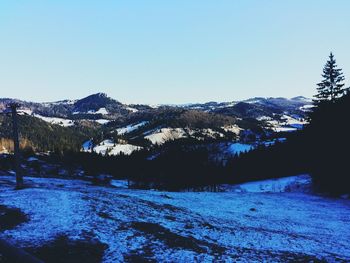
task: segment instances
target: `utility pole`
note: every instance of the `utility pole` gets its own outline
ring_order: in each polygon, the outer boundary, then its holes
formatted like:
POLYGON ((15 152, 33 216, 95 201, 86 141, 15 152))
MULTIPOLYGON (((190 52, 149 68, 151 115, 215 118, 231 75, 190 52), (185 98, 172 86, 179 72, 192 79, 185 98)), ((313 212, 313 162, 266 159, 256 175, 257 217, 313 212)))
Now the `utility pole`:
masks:
POLYGON ((16 178, 16 189, 22 189, 23 187, 23 178, 21 172, 20 160, 19 141, 18 130, 17 113, 17 109, 20 105, 17 103, 12 103, 10 104, 9 105, 10 110, 11 108, 13 127, 13 131, 14 149, 15 166, 16 178))

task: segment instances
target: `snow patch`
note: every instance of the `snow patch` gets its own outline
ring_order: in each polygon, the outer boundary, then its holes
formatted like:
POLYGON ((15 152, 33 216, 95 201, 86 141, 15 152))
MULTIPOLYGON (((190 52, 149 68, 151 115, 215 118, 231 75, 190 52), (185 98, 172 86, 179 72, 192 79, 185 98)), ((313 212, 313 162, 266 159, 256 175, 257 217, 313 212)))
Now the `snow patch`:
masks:
POLYGON ((108 110, 107 112, 106 108, 100 108, 100 109, 96 111, 94 110, 90 110, 86 113, 91 114, 99 114, 106 115, 108 114, 108 110))
POLYGON ((69 119, 60 118, 56 117, 46 117, 38 114, 34 114, 33 116, 51 124, 54 124, 59 125, 65 127, 69 127, 74 125, 74 121, 69 119))
POLYGON ((225 187, 230 191, 239 192, 262 193, 268 192, 270 193, 295 192, 305 192, 305 191, 309 192, 312 182, 312 178, 308 175, 299 175, 295 176, 273 179, 245 183, 233 186, 225 187))
POLYGON ((18 109, 17 112, 19 115, 32 115, 33 113, 33 111, 29 109, 18 109))
POLYGON ((228 126, 225 126, 221 128, 226 132, 231 132, 237 135, 239 135, 239 134, 243 129, 241 128, 237 125, 232 125, 228 126))
POLYGON ((142 121, 142 122, 135 124, 131 124, 127 126, 120 128, 119 128, 116 130, 118 134, 119 135, 123 135, 131 132, 136 130, 145 125, 149 123, 148 121, 142 121))
POLYGON ((94 152, 103 155, 118 155, 122 154, 129 155, 133 152, 142 149, 142 147, 129 144, 118 144, 113 141, 108 139, 103 141, 92 149, 94 152))
POLYGON ((178 139, 187 137, 186 132, 181 128, 163 128, 149 135, 145 136, 145 139, 151 140, 152 144, 160 144, 158 145, 165 143, 166 141, 178 139))
POLYGON ((94 121, 96 122, 103 125, 109 123, 110 121, 111 120, 103 119, 98 119, 94 121))

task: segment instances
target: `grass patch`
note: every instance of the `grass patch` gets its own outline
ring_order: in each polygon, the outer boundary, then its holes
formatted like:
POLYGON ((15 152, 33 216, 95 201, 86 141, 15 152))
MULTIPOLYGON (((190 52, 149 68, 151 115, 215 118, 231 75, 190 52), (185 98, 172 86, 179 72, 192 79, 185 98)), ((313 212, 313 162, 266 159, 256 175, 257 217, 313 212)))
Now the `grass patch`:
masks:
POLYGON ((168 248, 182 249, 189 250, 193 251, 197 253, 208 253, 208 254, 212 253, 217 254, 217 253, 221 254, 225 252, 226 248, 219 246, 218 245, 201 240, 199 240, 191 236, 182 236, 178 234, 172 232, 168 229, 160 225, 155 223, 143 222, 132 222, 131 225, 134 229, 144 233, 144 234, 152 236, 165 244, 168 248))
POLYGON ((79 263, 77 262, 91 263, 102 262, 103 255, 108 246, 96 240, 89 239, 81 240, 72 240, 65 236, 58 236, 54 241, 43 246, 38 248, 27 248, 26 250, 38 258, 45 262, 56 263, 79 263))
POLYGON ((19 225, 28 221, 29 221, 29 217, 20 210, 21 209, 16 208, 12 208, 2 205, 0 205, 0 231, 2 231, 12 229, 18 225, 19 225))

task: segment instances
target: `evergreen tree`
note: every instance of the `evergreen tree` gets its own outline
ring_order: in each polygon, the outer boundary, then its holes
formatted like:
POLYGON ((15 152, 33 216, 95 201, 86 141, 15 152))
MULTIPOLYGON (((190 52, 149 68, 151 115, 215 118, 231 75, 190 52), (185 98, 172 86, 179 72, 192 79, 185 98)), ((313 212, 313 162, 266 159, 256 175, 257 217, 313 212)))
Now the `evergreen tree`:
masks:
POLYGON ((324 102, 330 101, 333 102, 339 98, 346 93, 347 89, 343 87, 345 86, 344 82, 345 78, 343 75, 342 70, 343 69, 337 68, 336 61, 331 51, 329 59, 324 67, 322 76, 323 78, 322 82, 318 83, 318 87, 317 89, 318 93, 315 96, 314 104, 318 105, 324 102))

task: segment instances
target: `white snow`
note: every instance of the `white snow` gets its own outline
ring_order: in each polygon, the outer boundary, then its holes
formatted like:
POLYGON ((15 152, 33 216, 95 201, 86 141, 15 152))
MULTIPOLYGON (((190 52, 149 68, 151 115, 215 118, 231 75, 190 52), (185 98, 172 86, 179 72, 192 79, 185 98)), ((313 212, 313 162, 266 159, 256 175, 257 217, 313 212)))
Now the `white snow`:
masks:
POLYGON ((308 124, 307 120, 295 115, 291 116, 285 114, 280 117, 280 120, 275 120, 271 118, 263 116, 257 119, 260 120, 265 120, 271 127, 275 132, 292 132, 303 128, 304 125, 308 124))
POLYGON ((96 122, 103 125, 109 123, 110 121, 111 120, 103 119, 98 119, 94 121, 96 122))
POLYGON ((149 104, 148 106, 154 109, 156 109, 162 106, 161 104, 149 104))
POLYGON ((38 114, 34 114, 33 116, 43 120, 44 121, 53 124, 59 125, 65 127, 69 127, 74 125, 74 121, 69 119, 60 118, 56 117, 48 117, 42 116, 38 114))
POLYGON ((256 119, 259 121, 270 121, 273 119, 271 117, 267 116, 261 116, 256 119))
POLYGON ((226 126, 222 127, 223 130, 227 132, 231 132, 237 135, 244 129, 241 128, 237 125, 228 125, 230 126, 226 126))
POLYGON ((99 154, 106 155, 107 151, 111 149, 115 146, 115 144, 113 140, 108 140, 110 139, 102 141, 100 144, 99 144, 93 148, 93 151, 99 154))
POLYGON ((123 135, 131 132, 136 130, 145 125, 149 123, 148 121, 143 121, 135 124, 131 124, 121 128, 119 128, 116 130, 118 134, 119 135, 123 135))
POLYGON ((135 151, 141 150, 142 148, 142 147, 129 144, 116 144, 111 150, 109 153, 109 155, 118 155, 122 154, 129 155, 133 153, 135 151))
POLYGON ((297 128, 291 127, 276 127, 272 129, 276 132, 293 132, 297 130, 297 128))
POLYGON ((108 110, 107 112, 106 108, 100 108, 100 109, 96 111, 94 110, 90 110, 86 113, 91 114, 99 114, 106 115, 108 114, 108 110))
POLYGON ((285 115, 283 115, 281 119, 281 121, 273 120, 268 120, 267 123, 268 123, 272 126, 272 130, 273 130, 276 132, 292 132, 302 128, 306 123, 306 121, 302 120, 298 120, 289 116, 285 115))
POLYGON ((142 147, 129 144, 118 144, 113 141, 113 140, 108 139, 103 141, 92 149, 94 152, 103 155, 118 155, 122 154, 129 155, 133 152, 142 149, 142 147))
POLYGON ((97 240, 108 245, 103 258, 103 262, 123 262, 127 256, 134 253, 147 260, 159 262, 314 262, 322 261, 329 262, 350 262, 349 230, 350 216, 350 200, 330 198, 304 193, 249 193, 223 192, 219 193, 201 192, 163 192, 125 189, 113 187, 92 186, 87 181, 37 178, 25 178, 25 182, 35 186, 19 191, 14 190, 14 176, 1 176, 0 181, 0 203, 6 206, 17 207, 30 216, 30 220, 11 230, 1 232, 0 237, 14 243, 18 246, 42 246, 62 233, 72 239, 84 239, 87 233, 92 233, 97 240), (151 223, 151 228, 145 226, 143 232, 131 222, 140 224, 151 223))
POLYGON ((138 110, 138 109, 130 107, 126 107, 127 110, 134 113, 139 111, 138 110))
POLYGON ((160 144, 158 145, 165 143, 166 141, 178 139, 187 137, 186 132, 181 128, 163 128, 149 135, 145 136, 145 139, 151 140, 152 144, 160 144))
POLYGON ((75 111, 72 113, 73 115, 82 114, 97 114, 108 115, 109 113, 106 108, 103 107, 103 108, 98 109, 97 111, 95 110, 89 110, 86 112, 75 111))
POLYGON ((64 101, 48 102, 44 102, 43 105, 47 107, 54 105, 63 105, 61 104, 65 105, 63 104, 68 105, 72 105, 76 103, 78 101, 76 100, 62 100, 64 101))
POLYGON ((294 117, 286 115, 283 115, 282 118, 283 121, 282 124, 287 125, 302 125, 300 126, 307 124, 308 122, 306 120, 299 118, 298 119, 294 117))
MULTIPOLYGON (((168 141, 184 138, 194 138, 201 141, 204 137, 211 138, 224 137, 224 134, 221 133, 210 128, 201 129, 181 128, 172 128, 169 127, 157 129, 144 133, 146 136, 143 138, 150 140, 152 144, 156 144, 160 145, 168 141)), ((237 132, 238 130, 236 127, 232 126, 229 130, 237 132)))
POLYGON ((230 102, 226 103, 226 104, 221 107, 223 108, 228 107, 232 107, 236 105, 238 103, 236 102, 230 102))
POLYGON ((307 112, 311 110, 313 107, 314 109, 314 105, 310 104, 312 105, 305 105, 299 108, 301 110, 307 112))
POLYGON ((33 114, 32 110, 28 109, 18 109, 17 111, 19 115, 32 115, 33 114))
POLYGON ((226 186, 226 189, 229 189, 229 191, 239 192, 262 193, 267 192, 271 193, 284 192, 297 192, 310 191, 310 188, 312 181, 311 177, 308 175, 297 175, 299 176, 294 176, 272 179, 246 183, 232 186, 226 186))

